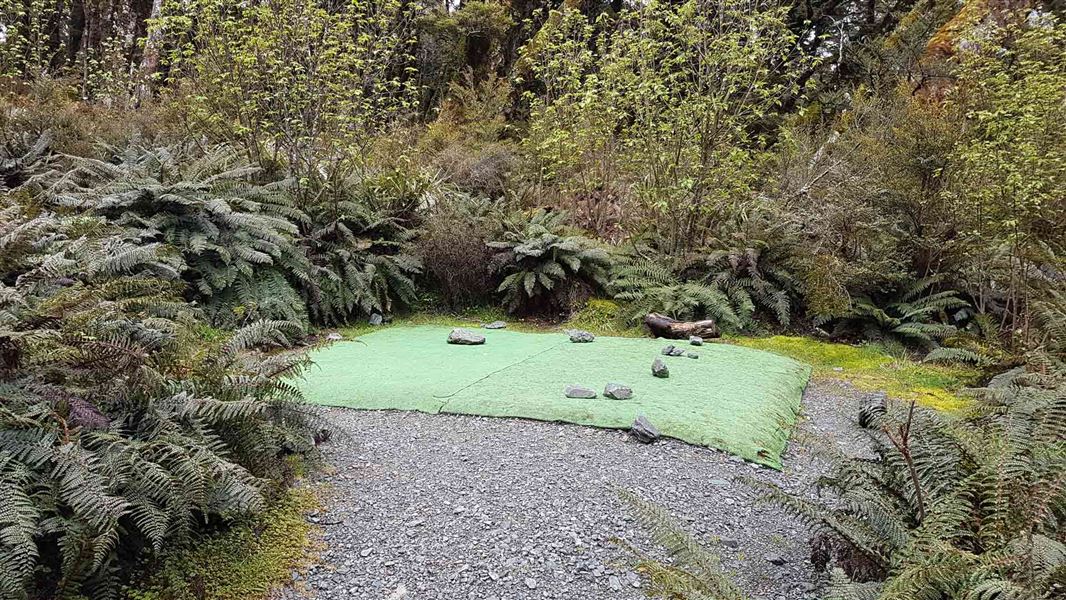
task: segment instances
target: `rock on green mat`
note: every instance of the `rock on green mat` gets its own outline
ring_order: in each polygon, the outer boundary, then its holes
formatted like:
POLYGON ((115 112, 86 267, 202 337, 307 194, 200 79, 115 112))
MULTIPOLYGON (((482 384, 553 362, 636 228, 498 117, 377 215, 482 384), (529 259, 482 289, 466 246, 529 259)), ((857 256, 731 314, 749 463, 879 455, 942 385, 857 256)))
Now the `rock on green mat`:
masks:
POLYGON ((318 404, 366 409, 394 409, 535 419, 626 429, 641 412, 665 435, 691 443, 727 450, 752 461, 777 468, 801 402, 811 367, 780 355, 723 344, 711 344, 698 348, 700 359, 662 356, 663 339, 599 337, 591 344, 575 344, 563 333, 524 333, 502 330, 482 330, 488 341, 480 346, 447 345, 447 326, 390 327, 329 347, 313 354, 315 364, 300 385, 308 400, 318 404), (565 398, 563 389, 570 383, 589 387, 601 393, 608 382, 628 385, 635 393, 629 400, 565 398), (663 358, 671 371, 668 379, 653 378, 651 368, 654 358, 663 358))

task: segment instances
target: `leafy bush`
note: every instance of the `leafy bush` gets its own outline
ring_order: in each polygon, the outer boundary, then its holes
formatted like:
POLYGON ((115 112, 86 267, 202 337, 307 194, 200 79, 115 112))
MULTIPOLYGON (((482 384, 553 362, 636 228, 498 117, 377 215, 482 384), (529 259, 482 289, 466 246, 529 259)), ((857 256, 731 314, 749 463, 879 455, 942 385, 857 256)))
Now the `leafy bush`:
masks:
POLYGON ((307 217, 292 206, 285 181, 259 186, 252 179, 260 170, 241 160, 233 150, 223 145, 202 153, 188 147, 150 148, 131 146, 123 150, 112 149, 110 161, 74 157, 72 169, 46 192, 45 198, 62 208, 91 212, 124 229, 141 243, 162 243, 178 252, 184 264, 179 267, 189 286, 188 298, 202 305, 215 324, 230 326, 262 319, 279 319, 299 323, 307 322, 306 310, 296 286, 309 277, 310 265, 296 242, 297 225, 307 217))
POLYGON ((15 202, 26 194, 7 195, 0 203, 0 421, 0 488, 6 503, 0 511, 0 590, 6 598, 77 596, 110 597, 116 590, 128 561, 187 537, 198 525, 260 509, 270 488, 268 478, 279 478, 279 456, 310 451, 312 416, 302 407, 298 391, 282 379, 298 373, 307 360, 298 353, 263 354, 250 352, 258 344, 283 345, 300 327, 288 322, 260 321, 231 333, 209 335, 196 309, 181 300, 180 258, 169 254, 163 244, 131 235, 129 229, 88 214, 58 215, 15 202))
POLYGON ((698 281, 687 281, 678 276, 667 260, 629 257, 618 265, 613 272, 611 286, 615 293, 614 297, 626 303, 625 314, 628 322, 638 322, 649 312, 659 312, 681 320, 693 320, 710 316, 725 328, 739 329, 742 325, 730 298, 718 287, 698 281))
POLYGON ((417 250, 427 274, 431 276, 441 293, 443 301, 452 309, 467 307, 483 303, 490 299, 497 286, 490 264, 493 254, 487 243, 501 234, 503 214, 492 202, 461 196, 441 206, 437 206, 426 218, 417 241, 417 250))
POLYGON ((1066 585, 1066 552, 1062 527, 1066 512, 1066 481, 1063 477, 1066 454, 1066 376, 1061 364, 1047 375, 1036 375, 1019 368, 994 378, 989 386, 975 391, 978 401, 962 419, 919 408, 892 404, 883 415, 875 416, 871 436, 876 458, 838 458, 830 475, 822 480, 823 487, 833 492, 830 502, 824 504, 772 489, 769 496, 809 524, 815 534, 813 559, 818 566, 839 568, 833 579, 834 597, 895 599, 996 598, 1049 598, 1061 593, 1066 585))
POLYGON ((496 291, 503 294, 506 307, 510 312, 546 312, 572 308, 578 300, 583 300, 606 284, 611 261, 606 251, 593 245, 589 239, 579 235, 565 235, 564 224, 567 214, 539 209, 530 216, 517 215, 508 221, 500 240, 489 242, 488 246, 496 250, 491 262, 493 270, 505 276, 496 291))

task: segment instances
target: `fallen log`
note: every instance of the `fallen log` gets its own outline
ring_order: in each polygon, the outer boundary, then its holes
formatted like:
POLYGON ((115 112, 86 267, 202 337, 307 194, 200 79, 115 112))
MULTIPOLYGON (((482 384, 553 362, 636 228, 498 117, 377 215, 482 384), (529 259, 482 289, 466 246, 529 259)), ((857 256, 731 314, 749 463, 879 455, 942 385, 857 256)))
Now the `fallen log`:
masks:
POLYGON ((656 337, 672 339, 687 339, 692 336, 697 336, 703 338, 715 338, 720 337, 720 332, 714 320, 709 319, 705 320, 690 322, 679 321, 658 313, 650 313, 644 317, 644 323, 656 337))

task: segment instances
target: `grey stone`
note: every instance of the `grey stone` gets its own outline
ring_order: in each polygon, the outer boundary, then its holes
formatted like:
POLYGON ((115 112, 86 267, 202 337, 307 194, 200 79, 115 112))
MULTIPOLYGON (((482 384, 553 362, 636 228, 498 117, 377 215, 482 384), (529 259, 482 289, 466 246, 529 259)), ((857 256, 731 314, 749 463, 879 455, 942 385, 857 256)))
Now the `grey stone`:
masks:
POLYGON ((699 336, 690 336, 689 343, 694 346, 703 346, 704 342, 703 338, 699 336))
POLYGON ((699 354, 691 352, 687 352, 686 356, 691 359, 699 359, 699 354))
POLYGON ((564 391, 565 396, 569 398, 588 399, 596 398, 596 392, 589 388, 578 385, 567 385, 564 391))
POLYGON ((507 326, 506 322, 497 320, 490 323, 484 324, 481 326, 485 329, 495 330, 496 329, 503 329, 507 326))
POLYGON ((774 553, 769 554, 765 555, 765 559, 772 564, 780 566, 783 565, 787 562, 785 558, 778 554, 774 553))
POLYGON ((726 548, 733 549, 738 549, 741 543, 737 540, 732 538, 725 537, 719 539, 719 545, 726 548))
POLYGON ((525 577, 524 582, 525 586, 530 589, 536 589, 537 585, 536 580, 530 577, 525 577))
POLYGON ((653 361, 652 368, 652 373, 655 377, 664 378, 669 377, 669 370, 665 363, 659 358, 657 358, 653 361))
POLYGON ((618 400, 626 400, 632 398, 633 394, 632 389, 625 385, 614 383, 608 383, 605 388, 604 393, 605 397, 618 400))
POLYGON ((326 337, 327 340, 332 341, 338 341, 343 340, 343 335, 339 333, 335 332, 330 332, 326 337))
POLYGON ((567 332, 571 341, 575 343, 589 343, 595 340, 594 334, 583 330, 568 330, 567 332))
POLYGON ((376 313, 372 313, 367 323, 372 326, 379 326, 383 324, 384 320, 382 314, 376 313))
POLYGON ((459 328, 455 328, 450 333, 447 339, 449 344, 466 345, 477 345, 485 343, 485 338, 483 335, 477 334, 465 329, 459 328))
POLYGON ((660 437, 660 432, 650 422, 645 415, 641 414, 637 418, 632 425, 629 433, 633 438, 642 443, 652 443, 660 437))
POLYGON ((680 356, 684 354, 684 350, 673 345, 666 345, 662 350, 662 355, 673 356, 680 356))

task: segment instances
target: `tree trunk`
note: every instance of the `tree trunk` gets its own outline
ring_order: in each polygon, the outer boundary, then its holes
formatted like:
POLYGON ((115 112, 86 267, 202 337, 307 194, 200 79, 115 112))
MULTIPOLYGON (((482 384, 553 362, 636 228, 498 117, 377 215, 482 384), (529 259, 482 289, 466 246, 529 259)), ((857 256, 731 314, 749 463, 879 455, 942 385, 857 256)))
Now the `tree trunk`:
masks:
POLYGON ((676 320, 657 313, 650 313, 644 318, 644 322, 656 337, 672 339, 686 339, 693 335, 705 338, 715 338, 720 337, 720 332, 714 320, 710 319, 692 322, 685 322, 676 320))

